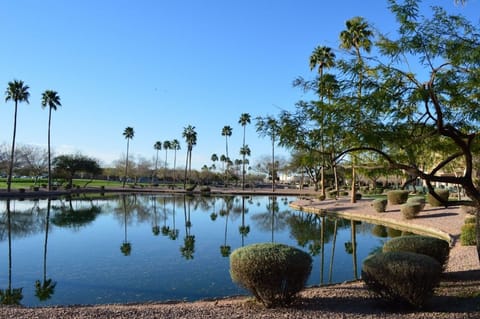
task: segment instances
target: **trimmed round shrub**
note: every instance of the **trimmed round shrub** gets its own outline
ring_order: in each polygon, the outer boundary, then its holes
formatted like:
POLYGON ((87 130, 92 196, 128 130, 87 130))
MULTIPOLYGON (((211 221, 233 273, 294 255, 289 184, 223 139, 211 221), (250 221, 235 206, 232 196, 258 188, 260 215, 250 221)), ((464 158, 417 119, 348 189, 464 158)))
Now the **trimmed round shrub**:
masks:
POLYGON ((423 210, 425 206, 426 201, 425 197, 421 196, 415 196, 407 199, 407 203, 416 203, 420 204, 421 208, 421 210, 423 210))
POLYGON ((376 211, 377 212, 384 212, 386 211, 387 203, 388 202, 387 199, 376 199, 372 201, 372 205, 376 211))
POLYGON ((402 205, 401 206, 401 212, 404 218, 407 219, 412 219, 416 217, 419 213, 421 211, 422 205, 419 203, 414 203, 406 203, 402 205))
POLYGON ((338 193, 336 190, 332 190, 327 193, 327 194, 329 198, 336 198, 338 193))
POLYGON ((409 191, 403 190, 390 190, 392 191, 388 191, 387 194, 388 202, 393 205, 405 204, 408 198, 409 191))
POLYGON ((410 305, 416 308, 422 308, 433 294, 434 288, 439 284, 442 266, 434 259, 426 255, 407 252, 388 252, 372 255, 363 261, 362 270, 362 278, 369 289, 381 297, 390 302, 410 305))
POLYGON ((356 193, 355 196, 356 201, 357 200, 361 200, 362 198, 362 194, 360 193, 356 193))
POLYGON ((259 243, 239 248, 233 251, 230 257, 230 273, 232 280, 252 293, 255 298, 267 307, 288 305, 300 291, 304 288, 312 268, 312 258, 308 253, 296 248, 282 244, 270 243, 259 243))
POLYGON ((461 231, 460 237, 461 243, 464 246, 471 246, 476 245, 476 228, 474 223, 467 223, 462 226, 461 231))
POLYGON ((412 235, 410 236, 400 237, 394 238, 385 243, 383 247, 383 252, 409 252, 427 255, 435 259, 441 264, 443 268, 446 267, 449 255, 450 250, 449 243, 444 240, 432 237, 423 236, 419 235, 412 235))
MULTIPOLYGON (((437 207, 443 206, 446 204, 443 204, 434 197, 429 192, 427 195, 427 200, 430 205, 430 206, 437 207)), ((435 192, 438 196, 446 202, 448 202, 449 194, 449 190, 445 189, 436 189, 435 192)))

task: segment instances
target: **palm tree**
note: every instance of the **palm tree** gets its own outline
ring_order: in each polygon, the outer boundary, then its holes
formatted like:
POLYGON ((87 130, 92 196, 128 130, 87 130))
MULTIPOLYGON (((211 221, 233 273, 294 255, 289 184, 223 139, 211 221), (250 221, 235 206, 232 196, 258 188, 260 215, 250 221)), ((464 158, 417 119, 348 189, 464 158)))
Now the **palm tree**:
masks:
POLYGON ((275 165, 276 167, 275 160, 275 143, 280 130, 280 126, 278 121, 272 116, 268 116, 264 118, 260 117, 257 117, 257 121, 256 125, 257 131, 260 136, 268 136, 271 138, 272 148, 271 177, 272 175, 272 190, 274 193, 275 189, 276 172, 275 165))
POLYGON ((227 181, 229 165, 228 164, 230 160, 229 158, 228 149, 228 136, 229 138, 232 134, 232 128, 229 126, 227 125, 223 127, 221 133, 222 136, 225 136, 226 148, 226 156, 227 162, 226 160, 227 165, 225 169, 225 186, 227 186, 227 181))
POLYGON ((324 128, 325 124, 324 123, 325 115, 323 102, 323 98, 325 94, 323 87, 323 74, 324 68, 330 68, 334 66, 334 62, 335 56, 330 47, 322 46, 317 46, 310 57, 310 69, 312 70, 318 65, 319 80, 319 84, 318 94, 320 95, 321 117, 320 115, 321 123, 321 134, 320 136, 322 160, 323 161, 321 169, 321 193, 325 198, 325 153, 324 128))
POLYGON ((158 154, 159 152, 162 148, 162 142, 158 141, 157 140, 153 146, 156 151, 155 166, 155 172, 152 176, 152 180, 151 181, 153 185, 153 183, 154 176, 156 176, 158 168, 158 154))
POLYGON ((190 179, 191 171, 191 157, 193 146, 196 145, 197 139, 197 134, 194 126, 188 125, 186 128, 185 126, 182 136, 185 140, 187 144, 187 150, 186 163, 185 170, 184 185, 184 189, 186 188, 187 180, 187 166, 188 168, 188 172, 189 172, 188 176, 190 179))
POLYGON ((128 173, 128 169, 129 151, 129 143, 130 139, 133 139, 134 135, 134 129, 131 127, 126 127, 123 133, 123 135, 127 140, 127 149, 126 156, 125 173, 123 183, 123 187, 125 187, 125 185, 128 173))
POLYGON ((211 161, 213 162, 213 166, 211 167, 214 167, 215 170, 215 162, 219 160, 219 158, 217 154, 215 153, 214 152, 211 156, 211 161))
MULTIPOLYGON (((359 110, 361 106, 362 90, 362 82, 363 78, 362 74, 363 70, 363 60, 361 54, 361 49, 364 49, 367 53, 371 51, 372 42, 370 38, 373 36, 373 32, 371 31, 367 22, 361 17, 354 17, 346 22, 347 29, 341 32, 340 37, 341 43, 340 47, 347 50, 353 49, 357 59, 356 63, 358 67, 357 97, 358 109, 359 110)), ((352 180, 351 203, 356 203, 356 188, 355 181, 356 177, 355 170, 355 157, 352 155, 352 180)), ((356 122, 360 122, 360 116, 357 114, 356 122)))
POLYGON ((8 87, 5 93, 5 102, 12 100, 15 106, 14 111, 14 118, 13 133, 11 149, 10 157, 9 170, 7 181, 7 192, 10 192, 11 188, 11 184, 13 171, 14 160, 15 148, 16 130, 17 124, 17 117, 18 103, 23 102, 29 103, 29 99, 30 93, 28 92, 29 86, 24 84, 24 82, 20 80, 15 80, 8 83, 8 87))
POLYGON ((174 150, 174 157, 173 174, 173 182, 175 185, 176 181, 176 154, 177 150, 180 150, 180 144, 178 140, 177 139, 173 139, 171 143, 171 149, 174 150))
POLYGON ((57 107, 61 106, 60 97, 56 91, 50 90, 45 90, 42 95, 42 99, 41 104, 43 109, 48 106, 49 110, 48 129, 48 190, 51 190, 51 136, 50 131, 51 133, 51 114, 52 108, 55 112, 57 109, 57 107))
POLYGON ((249 163, 247 158, 246 160, 246 156, 250 156, 251 155, 251 151, 248 145, 244 144, 241 148, 240 151, 240 155, 242 155, 243 159, 241 160, 242 168, 242 190, 246 189, 245 188, 245 172, 246 174, 245 168, 245 164, 249 163))
POLYGON ((172 147, 171 142, 167 140, 168 141, 164 141, 163 146, 163 147, 165 151, 165 155, 164 172, 164 180, 166 179, 167 161, 168 153, 167 155, 168 150, 172 149, 172 147))
MULTIPOLYGON (((246 129, 246 125, 251 123, 251 118, 250 114, 246 113, 242 113, 241 115, 238 123, 243 127, 243 141, 242 148, 245 148, 245 141, 246 129)), ((243 163, 242 170, 242 190, 244 190, 245 186, 245 158, 246 154, 243 154, 243 160, 242 165, 243 163)))

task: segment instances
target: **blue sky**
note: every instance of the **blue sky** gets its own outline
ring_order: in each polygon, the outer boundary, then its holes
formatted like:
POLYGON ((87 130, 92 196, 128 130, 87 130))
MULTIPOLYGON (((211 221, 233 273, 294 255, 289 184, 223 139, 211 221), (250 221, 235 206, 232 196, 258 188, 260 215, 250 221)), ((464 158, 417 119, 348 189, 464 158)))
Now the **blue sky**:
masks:
MULTIPOLYGON (((0 87, 15 79, 23 80, 30 88, 30 103, 19 106, 17 143, 46 146, 48 112, 40 107, 41 93, 47 89, 57 90, 64 105, 52 116, 52 146, 57 154, 79 152, 97 158, 106 166, 125 154, 126 142, 121 132, 128 126, 135 128, 135 137, 130 144, 132 154, 150 159, 155 155, 153 143, 178 138, 183 149, 178 152, 177 165, 184 165, 185 145, 181 135, 184 127, 191 125, 196 127, 198 142, 193 151, 193 166, 198 169, 205 164, 211 165, 211 153, 225 154, 225 139, 221 135, 222 126, 229 125, 234 129, 229 142, 229 154, 232 159, 239 158, 243 130, 238 121, 241 113, 248 113, 253 117, 279 114, 282 109, 293 110, 296 101, 306 97, 300 90, 292 87, 292 81, 299 76, 309 78, 315 75, 308 69, 308 59, 316 45, 326 45, 336 49, 338 45, 338 35, 345 27, 345 21, 355 16, 363 16, 382 32, 393 32, 396 26, 384 0, 340 0, 332 1, 310 0, 156 0, 1 0, 0 5, 0 52, 0 87)), ((257 136, 253 120, 247 128, 246 141, 252 151, 251 162, 270 154, 270 141, 257 136)), ((454 0, 424 1, 424 5, 435 4, 443 6, 450 12, 460 12, 478 23, 480 10, 479 0, 471 0, 463 7, 454 5, 454 0)), ((0 143, 10 143, 12 134, 13 102, 0 104, 0 143)), ((289 152, 278 150, 286 157, 289 152)))

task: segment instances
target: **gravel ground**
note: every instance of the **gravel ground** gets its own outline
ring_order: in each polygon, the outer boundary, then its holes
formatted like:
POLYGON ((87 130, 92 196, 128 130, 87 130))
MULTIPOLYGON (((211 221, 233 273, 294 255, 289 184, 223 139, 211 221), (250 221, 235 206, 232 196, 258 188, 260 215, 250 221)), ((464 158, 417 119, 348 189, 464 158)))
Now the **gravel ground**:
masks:
MULTIPOLYGON (((248 297, 235 297, 210 301, 157 303, 118 305, 80 306, 34 308, 12 307, 0 307, 0 318, 150 318, 320 318, 474 318, 480 318, 480 266, 475 247, 461 247, 458 241, 459 234, 465 215, 457 206, 446 209, 430 208, 426 208, 418 218, 408 222, 406 226, 416 225, 431 231, 438 231, 441 235, 450 236, 452 247, 448 267, 439 287, 425 309, 418 311, 392 308, 370 294, 361 281, 311 288, 304 290, 295 304, 288 308, 265 309, 248 297)), ((301 200, 295 203, 306 210, 315 211, 327 210, 344 212, 358 218, 375 219, 387 223, 404 223, 399 211, 399 207, 390 207, 386 214, 378 214, 373 211, 368 201, 363 200, 353 206, 347 200, 318 202, 309 200, 301 200)))

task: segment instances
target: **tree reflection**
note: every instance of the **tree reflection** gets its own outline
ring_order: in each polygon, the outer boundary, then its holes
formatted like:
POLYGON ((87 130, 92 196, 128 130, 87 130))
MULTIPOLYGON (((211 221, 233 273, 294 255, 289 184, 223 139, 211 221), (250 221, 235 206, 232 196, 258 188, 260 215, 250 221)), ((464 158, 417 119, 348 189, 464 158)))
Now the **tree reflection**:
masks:
POLYGON ((168 235, 171 240, 175 240, 178 238, 179 234, 179 230, 177 229, 176 228, 176 198, 177 197, 173 196, 172 211, 172 219, 173 225, 171 229, 170 230, 168 235))
POLYGON ((158 236, 160 233, 160 228, 158 224, 158 216, 156 204, 157 204, 157 200, 155 196, 151 196, 152 204, 153 207, 152 207, 154 215, 153 218, 152 232, 154 236, 158 236))
POLYGON ((244 245, 244 240, 250 231, 250 227, 247 225, 245 225, 245 215, 248 211, 249 210, 245 208, 245 199, 249 197, 247 196, 242 196, 242 208, 241 212, 242 218, 242 223, 240 227, 239 228, 239 233, 241 234, 242 242, 242 248, 244 245))
POLYGON ((274 232, 279 231, 285 228, 287 224, 287 220, 289 215, 289 211, 287 210, 280 212, 278 201, 276 196, 268 196, 268 204, 266 205, 267 211, 263 213, 259 213, 252 216, 251 219, 257 223, 258 228, 264 231, 271 231, 271 241, 274 242, 274 232))
POLYGON ((67 206, 63 204, 59 206, 51 206, 56 212, 51 220, 54 225, 61 227, 68 227, 77 229, 90 223, 92 223, 101 212, 101 207, 94 205, 92 201, 89 207, 74 208, 72 202, 71 196, 68 200, 69 205, 67 206))
POLYGON ((130 256, 132 248, 132 244, 128 241, 127 226, 128 222, 127 221, 127 214, 130 213, 133 208, 135 201, 133 203, 129 201, 127 203, 127 199, 126 195, 122 195, 121 200, 122 200, 122 204, 124 216, 124 240, 120 248, 120 250, 124 256, 130 256))
POLYGON ((43 281, 37 280, 35 283, 35 296, 41 301, 47 300, 51 298, 55 291, 56 283, 50 278, 47 279, 47 252, 48 244, 49 222, 51 206, 51 201, 50 197, 47 201, 47 206, 45 226, 44 254, 43 255, 43 281))
POLYGON ((23 297, 23 288, 12 288, 12 254, 11 217, 10 201, 8 198, 6 203, 7 217, 8 253, 8 287, 5 289, 0 289, 0 300, 1 304, 8 305, 19 305, 23 297))
POLYGON ((231 246, 227 244, 228 222, 231 211, 233 207, 233 203, 234 197, 232 196, 225 196, 224 199, 222 206, 219 213, 221 217, 225 217, 224 237, 224 241, 223 245, 220 246, 220 252, 222 257, 229 257, 229 256, 231 252, 231 246))
POLYGON ((190 260, 194 258, 195 246, 195 236, 191 234, 191 227, 192 227, 190 215, 191 207, 191 199, 184 196, 184 208, 185 226, 185 230, 184 245, 180 247, 181 254, 185 259, 190 260))

